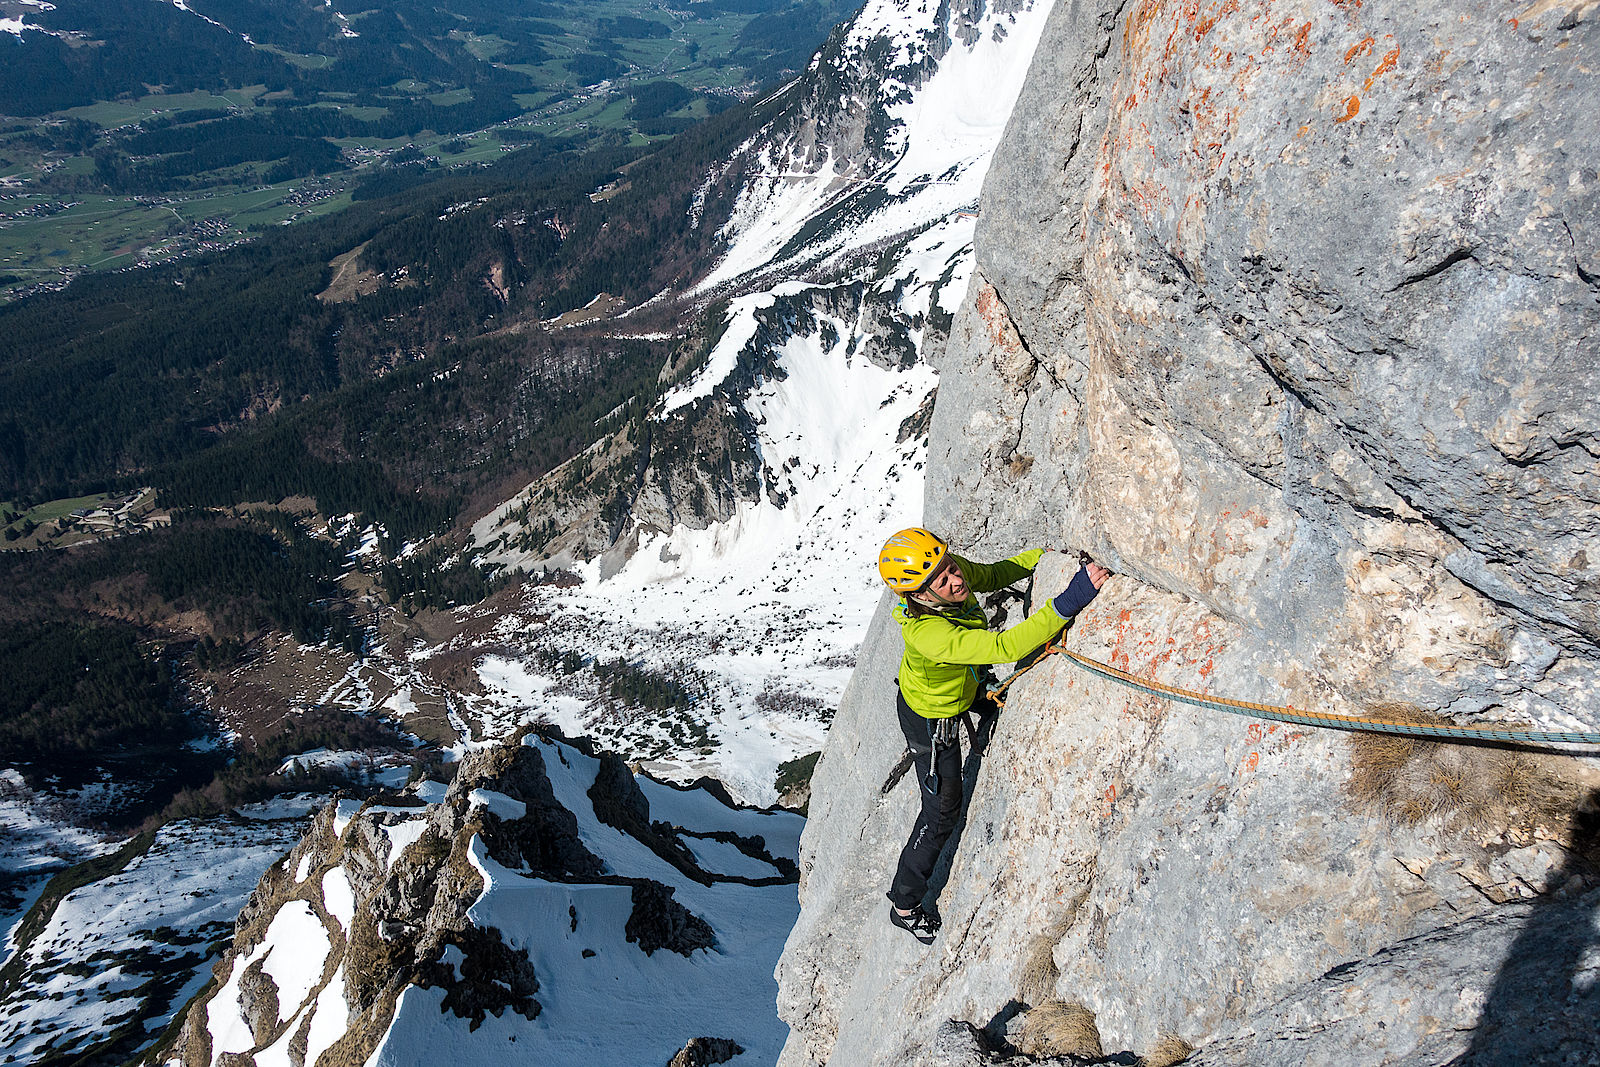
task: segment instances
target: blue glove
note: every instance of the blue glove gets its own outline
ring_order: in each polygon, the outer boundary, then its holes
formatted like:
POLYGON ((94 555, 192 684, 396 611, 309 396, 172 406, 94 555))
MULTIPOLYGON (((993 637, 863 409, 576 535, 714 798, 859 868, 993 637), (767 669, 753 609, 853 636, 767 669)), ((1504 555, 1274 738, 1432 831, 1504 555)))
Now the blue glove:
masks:
POLYGON ((1076 574, 1067 588, 1053 599, 1052 604, 1056 612, 1064 618, 1072 618, 1081 612, 1095 597, 1099 590, 1094 586, 1086 567, 1082 567, 1076 574))

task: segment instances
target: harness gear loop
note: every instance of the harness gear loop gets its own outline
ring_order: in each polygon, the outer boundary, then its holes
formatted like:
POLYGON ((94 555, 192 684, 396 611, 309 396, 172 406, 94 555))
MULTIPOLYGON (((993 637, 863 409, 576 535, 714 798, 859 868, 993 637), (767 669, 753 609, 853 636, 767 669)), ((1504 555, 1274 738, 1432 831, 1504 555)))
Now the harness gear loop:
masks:
POLYGON ((971 708, 961 713, 959 717, 962 721, 966 731, 969 745, 972 751, 976 752, 980 750, 977 731, 972 720, 973 718, 971 708))
POLYGON ((1419 723, 1364 718, 1218 697, 1139 677, 1064 647, 1065 627, 1032 664, 1018 670, 989 692, 996 704, 1003 707, 1003 693, 1014 681, 1053 654, 1064 654, 1069 662, 1102 679, 1155 696, 1225 713, 1320 728, 1359 732, 1387 733, 1420 737, 1437 741, 1460 740, 1513 742, 1536 745, 1571 744, 1600 744, 1600 732, 1535 730, 1493 725, 1484 726, 1419 723))

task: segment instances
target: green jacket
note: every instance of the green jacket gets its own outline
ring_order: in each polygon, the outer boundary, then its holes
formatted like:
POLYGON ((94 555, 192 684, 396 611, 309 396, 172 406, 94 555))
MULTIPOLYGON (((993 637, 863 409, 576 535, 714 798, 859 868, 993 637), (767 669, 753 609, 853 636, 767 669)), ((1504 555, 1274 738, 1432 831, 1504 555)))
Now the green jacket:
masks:
POLYGON ((999 633, 988 630, 988 621, 974 593, 998 590, 1032 574, 1044 550, 1032 549, 992 565, 972 562, 951 553, 972 592, 963 606, 949 614, 908 615, 904 598, 893 609, 904 640, 904 651, 898 674, 899 687, 909 707, 923 717, 936 719, 954 716, 968 709, 978 695, 979 673, 975 666, 1016 661, 1051 638, 1067 621, 1048 603, 1025 620, 999 633))

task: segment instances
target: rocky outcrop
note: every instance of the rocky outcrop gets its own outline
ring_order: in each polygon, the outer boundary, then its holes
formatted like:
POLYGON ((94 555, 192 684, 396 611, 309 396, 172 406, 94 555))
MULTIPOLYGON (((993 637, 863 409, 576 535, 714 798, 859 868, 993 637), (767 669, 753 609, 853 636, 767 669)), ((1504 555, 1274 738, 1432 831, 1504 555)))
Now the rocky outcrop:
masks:
POLYGON ((509 1044, 540 1061, 574 1062, 575 1050, 590 1049, 602 1061, 664 1063, 681 1052, 709 1064, 728 1047, 748 1047, 775 1056, 782 1037, 765 984, 793 909, 793 850, 799 816, 737 809, 707 792, 636 781, 616 756, 597 756, 585 745, 536 732, 519 742, 477 750, 463 759, 450 785, 423 783, 431 804, 410 793, 334 804, 320 814, 311 832, 265 876, 239 918, 231 950, 216 964, 213 986, 189 1008, 173 1058, 184 1065, 216 1065, 458 1062, 500 1062, 509 1044), (595 1006, 613 1002, 639 1003, 629 1016, 596 1023, 595 1006))
MULTIPOLYGON (((1239 699, 1333 710, 1600 730, 1593 517, 1600 496, 1593 215, 1597 25, 1588 9, 1536 4, 1514 16, 1487 4, 1140 3, 1058 4, 984 190, 976 276, 942 358, 924 521, 983 559, 1033 544, 1092 551, 1119 574, 1068 634, 1071 648, 1139 675, 1239 699)), ((780 966, 780 1011, 793 1028, 783 1064, 954 1062, 952 1018, 1004 1042, 1008 1005, 1065 1000, 1092 1010, 1107 1051, 1145 1054, 1173 1035, 1199 1046, 1197 1063, 1488 1061, 1517 1041, 1594 1057, 1594 848, 1583 822, 1599 780, 1592 762, 1479 749, 1405 748, 1203 711, 1112 687, 1054 658, 1017 684, 983 763, 969 765, 970 805, 938 890, 945 931, 927 950, 886 925, 882 893, 915 804, 912 784, 889 782, 902 747, 890 708, 899 637, 881 609, 815 775, 802 863, 802 915, 780 966), (1548 1019, 1537 1040, 1513 1020, 1548 1019)), ((1062 588, 1075 562, 1047 555, 1036 593, 1062 588)))

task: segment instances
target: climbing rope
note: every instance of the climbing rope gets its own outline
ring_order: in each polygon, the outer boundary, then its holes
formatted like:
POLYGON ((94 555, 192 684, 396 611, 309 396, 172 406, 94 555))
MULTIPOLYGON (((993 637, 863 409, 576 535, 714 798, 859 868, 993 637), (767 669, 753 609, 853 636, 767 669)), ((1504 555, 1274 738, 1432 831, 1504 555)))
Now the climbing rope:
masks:
POLYGON ((1005 689, 1052 654, 1064 654, 1070 662, 1096 676, 1142 692, 1199 707, 1250 717, 1328 729, 1396 734, 1441 739, 1520 742, 1534 744, 1600 744, 1600 732, 1544 731, 1509 727, 1419 723, 1356 717, 1217 697, 1134 676, 1109 665, 1066 648, 1062 642, 1065 630, 1033 661, 1012 674, 990 691, 990 698, 1003 708, 1005 689))

